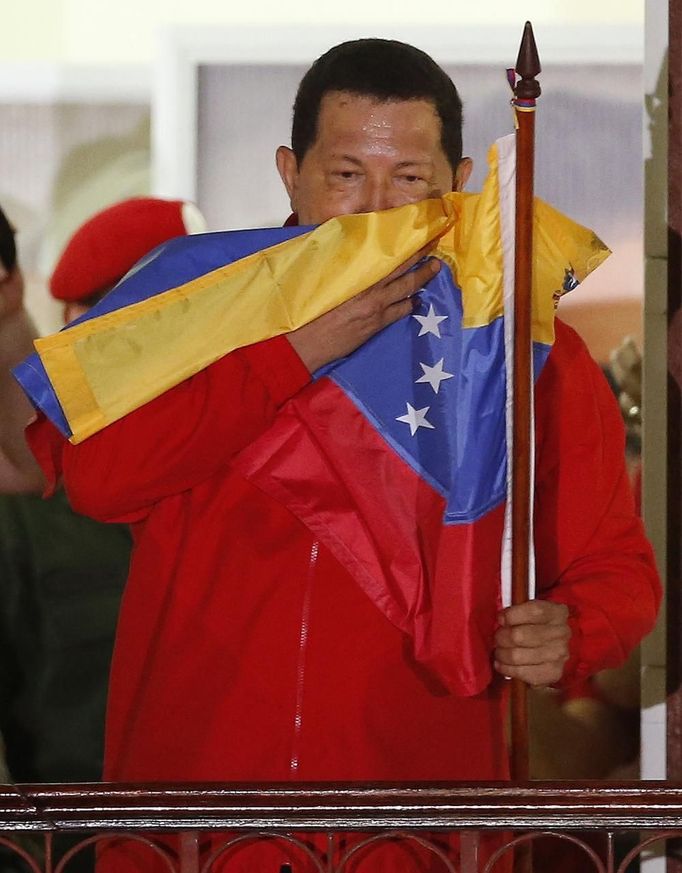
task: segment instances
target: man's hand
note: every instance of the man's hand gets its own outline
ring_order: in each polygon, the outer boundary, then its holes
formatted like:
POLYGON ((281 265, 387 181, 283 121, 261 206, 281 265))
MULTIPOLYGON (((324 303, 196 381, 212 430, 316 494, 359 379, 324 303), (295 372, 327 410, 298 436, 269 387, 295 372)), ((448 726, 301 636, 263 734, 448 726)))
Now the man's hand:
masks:
POLYGON ((534 600, 504 609, 499 616, 499 627, 495 635, 495 669, 505 677, 518 678, 533 686, 547 686, 561 680, 565 663, 569 656, 569 641, 571 633, 568 623, 569 612, 565 605, 541 600, 534 600))
POLYGON ((407 273, 433 246, 432 242, 412 257, 384 279, 327 313, 287 335, 290 343, 311 373, 328 363, 349 354, 364 343, 380 330, 412 312, 414 307, 412 296, 440 270, 440 262, 433 258, 412 272, 407 273))

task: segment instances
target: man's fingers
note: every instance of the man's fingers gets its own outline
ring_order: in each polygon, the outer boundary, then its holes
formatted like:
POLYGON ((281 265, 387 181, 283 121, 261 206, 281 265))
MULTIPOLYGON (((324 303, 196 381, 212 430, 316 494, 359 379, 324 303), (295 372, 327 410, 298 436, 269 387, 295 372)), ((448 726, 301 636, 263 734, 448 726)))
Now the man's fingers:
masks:
POLYGON ((499 614, 499 626, 495 634, 495 646, 494 661, 496 671, 509 678, 517 678, 533 686, 553 685, 561 678, 564 666, 569 657, 569 644, 571 632, 568 622, 569 612, 565 605, 539 600, 534 600, 507 608, 499 614))
POLYGON ((534 600, 508 607, 501 611, 498 618, 501 626, 508 627, 526 624, 565 624, 569 616, 568 608, 563 604, 540 600, 534 600))
POLYGON ((555 662, 563 664, 568 658, 568 647, 564 642, 531 648, 495 648, 495 663, 505 666, 517 666, 540 665, 544 663, 555 662))
POLYGON ((431 259, 415 270, 394 280, 388 285, 382 282, 367 289, 340 306, 339 310, 346 306, 348 312, 353 312, 355 318, 368 321, 377 321, 375 329, 379 329, 411 312, 413 307, 412 295, 426 284, 440 270, 440 261, 431 259))
POLYGON ((440 262, 436 259, 431 259, 415 270, 399 277, 387 285, 383 282, 368 289, 349 302, 357 307, 356 311, 357 315, 362 312, 369 316, 377 318, 377 328, 385 327, 412 312, 414 308, 413 295, 429 281, 440 270, 440 262))
POLYGON ((413 300, 409 298, 400 300, 388 306, 382 313, 382 322, 381 327, 384 328, 397 321, 411 314, 414 310, 414 304, 413 300))
POLYGON ((386 285, 391 283, 396 279, 404 275, 422 259, 425 257, 436 247, 438 240, 433 240, 428 243, 417 252, 400 265, 386 277, 377 284, 382 285, 386 285))
POLYGON ((495 634, 495 644, 500 647, 533 647, 560 640, 567 641, 570 637, 570 628, 565 624, 548 624, 544 625, 524 625, 508 628, 504 627, 497 630, 495 634))
POLYGON ((383 283, 373 289, 376 294, 381 296, 387 306, 404 300, 410 297, 421 288, 438 273, 441 265, 437 259, 431 258, 414 270, 398 277, 388 284, 383 283))

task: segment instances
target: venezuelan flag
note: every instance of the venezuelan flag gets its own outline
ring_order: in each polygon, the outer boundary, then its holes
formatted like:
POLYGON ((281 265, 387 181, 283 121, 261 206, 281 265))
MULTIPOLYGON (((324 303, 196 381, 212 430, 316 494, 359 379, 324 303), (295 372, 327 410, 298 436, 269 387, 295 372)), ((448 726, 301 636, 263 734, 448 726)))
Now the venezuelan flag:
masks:
MULTIPOLYGON (((387 618, 413 638, 416 657, 436 671, 456 694, 476 694, 490 682, 489 646, 496 614, 494 604, 509 601, 503 587, 505 516, 509 514, 507 417, 512 324, 507 314, 513 291, 514 165, 513 138, 504 139, 491 149, 489 174, 481 194, 456 193, 380 213, 343 216, 314 229, 302 228, 212 234, 175 240, 148 256, 85 320, 37 343, 37 354, 18 368, 17 376, 36 404, 76 443, 180 382, 234 349, 299 327, 381 279, 433 239, 445 267, 419 292, 420 304, 414 314, 385 329, 350 356, 316 374, 315 383, 287 404, 272 427, 233 461, 244 475, 296 514, 340 560, 387 618)), ((556 297, 580 283, 609 253, 594 235, 537 200, 534 219, 533 355, 536 378, 551 350, 556 297)))

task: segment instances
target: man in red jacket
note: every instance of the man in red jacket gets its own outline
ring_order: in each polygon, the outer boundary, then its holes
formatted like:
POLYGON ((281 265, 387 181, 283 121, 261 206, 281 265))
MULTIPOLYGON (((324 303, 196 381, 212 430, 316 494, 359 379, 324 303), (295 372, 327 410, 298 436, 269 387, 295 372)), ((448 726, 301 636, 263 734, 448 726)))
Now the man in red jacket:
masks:
MULTIPOLYGON (((563 684, 620 661, 653 625, 660 594, 651 553, 634 510, 624 467, 622 425, 608 388, 577 335, 559 323, 555 345, 537 386, 537 554, 539 599, 501 611, 490 651, 498 676, 481 694, 466 698, 451 695, 438 676, 415 661, 408 638, 375 607, 348 570, 292 512, 247 481, 233 466, 232 458, 275 423, 285 402, 310 390, 312 372, 358 348, 381 329, 413 312, 412 296, 439 268, 429 260, 408 274, 423 252, 399 271, 298 331, 237 350, 79 445, 66 445, 48 473, 54 478, 62 469, 73 506, 102 520, 132 523, 136 547, 121 613, 109 698, 106 779, 132 781, 486 780, 507 778, 504 676, 516 676, 533 685, 563 684)), ((280 147, 276 161, 300 224, 314 224, 336 215, 386 209, 462 188, 472 167, 461 154, 461 104, 452 82, 428 56, 409 46, 380 39, 338 45, 317 61, 301 82, 294 110, 292 148, 280 147)), ((299 871, 313 869, 302 852, 288 844, 265 846, 262 842, 224 855, 229 871, 276 871, 285 863, 299 871)), ((428 870, 432 859, 412 845, 394 845, 358 858, 346 870, 428 870)), ((151 857, 139 869, 130 855, 112 853, 111 871, 150 869, 151 857)))

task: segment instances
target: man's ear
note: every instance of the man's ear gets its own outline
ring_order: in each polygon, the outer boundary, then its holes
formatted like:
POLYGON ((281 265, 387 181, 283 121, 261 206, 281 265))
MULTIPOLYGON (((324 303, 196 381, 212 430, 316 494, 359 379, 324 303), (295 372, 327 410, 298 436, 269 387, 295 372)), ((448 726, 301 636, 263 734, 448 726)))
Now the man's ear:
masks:
POLYGON ((473 170, 473 163, 472 159, 468 157, 465 157, 460 160, 455 173, 453 188, 454 191, 462 191, 464 188, 473 170))
POLYGON ((288 194, 292 211, 296 212, 296 192, 298 176, 298 168, 296 156, 292 150, 285 146, 279 146, 276 152, 276 163, 279 174, 286 189, 288 194))

